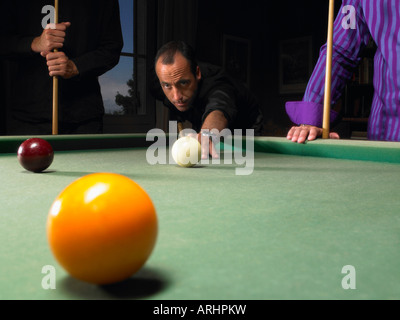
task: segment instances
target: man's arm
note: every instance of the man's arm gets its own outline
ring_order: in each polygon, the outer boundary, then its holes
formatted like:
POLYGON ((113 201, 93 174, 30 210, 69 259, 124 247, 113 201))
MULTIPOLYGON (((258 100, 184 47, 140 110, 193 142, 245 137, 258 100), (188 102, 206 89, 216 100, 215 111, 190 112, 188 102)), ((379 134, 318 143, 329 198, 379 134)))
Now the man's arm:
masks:
POLYGON ((210 130, 215 129, 219 131, 219 132, 228 127, 228 121, 225 116, 223 112, 219 110, 214 110, 208 114, 204 121, 201 129, 204 130, 210 130))
POLYGON ((120 54, 123 46, 123 40, 121 27, 120 16, 118 1, 101 1, 104 5, 104 19, 102 22, 101 27, 102 28, 96 31, 101 33, 101 37, 99 45, 95 49, 77 57, 71 58, 79 71, 81 77, 96 77, 100 76, 118 64, 120 58, 120 54))

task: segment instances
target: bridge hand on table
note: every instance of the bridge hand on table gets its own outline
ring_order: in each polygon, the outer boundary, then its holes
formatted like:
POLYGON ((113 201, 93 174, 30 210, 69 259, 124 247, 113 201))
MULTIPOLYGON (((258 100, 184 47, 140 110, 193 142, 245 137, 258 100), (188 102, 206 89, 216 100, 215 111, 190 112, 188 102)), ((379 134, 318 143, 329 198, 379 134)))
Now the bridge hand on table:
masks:
MULTIPOLYGON (((293 126, 289 131, 287 135, 287 139, 292 141, 294 142, 303 143, 307 140, 311 141, 316 139, 318 137, 322 136, 322 132, 323 132, 322 128, 316 127, 317 126, 305 125, 301 125, 299 126, 293 126)), ((340 139, 340 137, 338 133, 334 132, 330 132, 329 134, 329 138, 332 139, 340 139)))
POLYGON ((195 138, 200 142, 201 146, 201 159, 206 160, 204 159, 208 159, 210 155, 214 159, 219 159, 219 155, 216 149, 213 141, 213 137, 215 137, 215 134, 206 131, 205 133, 204 131, 197 134, 191 133, 189 133, 186 135, 195 138))

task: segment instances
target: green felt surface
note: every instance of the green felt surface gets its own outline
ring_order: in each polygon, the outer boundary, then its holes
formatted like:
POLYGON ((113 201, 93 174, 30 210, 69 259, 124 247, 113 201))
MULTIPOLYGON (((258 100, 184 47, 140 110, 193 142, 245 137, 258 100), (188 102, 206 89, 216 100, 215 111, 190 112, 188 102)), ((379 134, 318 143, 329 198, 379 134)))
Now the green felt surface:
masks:
POLYGON ((400 146, 398 142, 367 141, 345 140, 321 140, 309 141, 304 144, 299 144, 289 141, 284 138, 268 137, 255 138, 255 151, 296 155, 322 157, 339 159, 360 160, 396 163, 400 163, 400 146))
MULTIPOLYGON (((182 168, 172 164, 149 165, 146 160, 146 148, 136 148, 105 150, 57 151, 51 167, 45 173, 35 174, 24 171, 13 154, 1 154, 0 235, 3 244, 0 248, 0 299, 286 299, 400 299, 400 199, 398 193, 400 185, 400 165, 392 163, 291 155, 287 152, 269 153, 266 149, 292 147, 282 139, 267 139, 263 152, 256 152, 254 170, 251 175, 239 176, 235 174, 236 164, 206 164, 191 168, 182 168), (155 205, 159 219, 159 234, 155 249, 143 269, 126 282, 106 287, 90 285, 69 277, 53 258, 47 243, 45 227, 48 211, 54 199, 69 183, 86 174, 105 171, 123 174, 138 182, 149 194, 155 205), (57 283, 56 290, 44 290, 40 284, 44 275, 40 272, 45 264, 56 267, 57 283), (342 289, 342 268, 346 265, 353 265, 356 271, 356 290, 342 289)), ((314 150, 324 150, 326 143, 317 143, 314 150)))

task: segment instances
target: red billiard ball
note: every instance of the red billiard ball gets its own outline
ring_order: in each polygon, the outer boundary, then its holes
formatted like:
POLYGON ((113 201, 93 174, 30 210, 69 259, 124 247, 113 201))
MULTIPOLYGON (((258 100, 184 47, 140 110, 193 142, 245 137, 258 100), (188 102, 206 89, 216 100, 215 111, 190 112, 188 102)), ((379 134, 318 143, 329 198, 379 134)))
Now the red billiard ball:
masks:
POLYGON ((42 171, 46 169, 52 164, 54 156, 54 152, 52 147, 49 142, 43 139, 39 138, 31 138, 24 141, 20 146, 17 153, 18 159, 22 167, 29 171, 37 173, 42 171))

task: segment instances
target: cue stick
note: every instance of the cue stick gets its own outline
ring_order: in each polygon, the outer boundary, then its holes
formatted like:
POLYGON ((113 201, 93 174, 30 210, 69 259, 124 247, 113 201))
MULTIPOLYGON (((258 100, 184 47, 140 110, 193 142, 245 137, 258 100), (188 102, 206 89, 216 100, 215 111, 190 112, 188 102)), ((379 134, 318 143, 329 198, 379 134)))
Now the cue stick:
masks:
POLYGON ((183 127, 183 126, 182 122, 177 121, 179 122, 177 123, 178 131, 178 136, 179 138, 183 136, 183 131, 182 133, 183 127))
POLYGON ((328 28, 327 45, 326 68, 325 83, 324 104, 323 115, 322 138, 325 139, 329 138, 330 122, 331 93, 332 64, 332 58, 333 36, 334 12, 334 0, 329 0, 329 9, 328 28))
MULTIPOLYGON (((58 132, 58 78, 57 76, 53 76, 53 108, 52 129, 52 134, 57 136, 58 132)), ((58 22, 58 8, 59 10, 58 4, 58 0, 55 0, 55 6, 54 23, 57 24, 58 22)), ((54 53, 55 52, 59 51, 56 49, 54 49, 54 53)))

